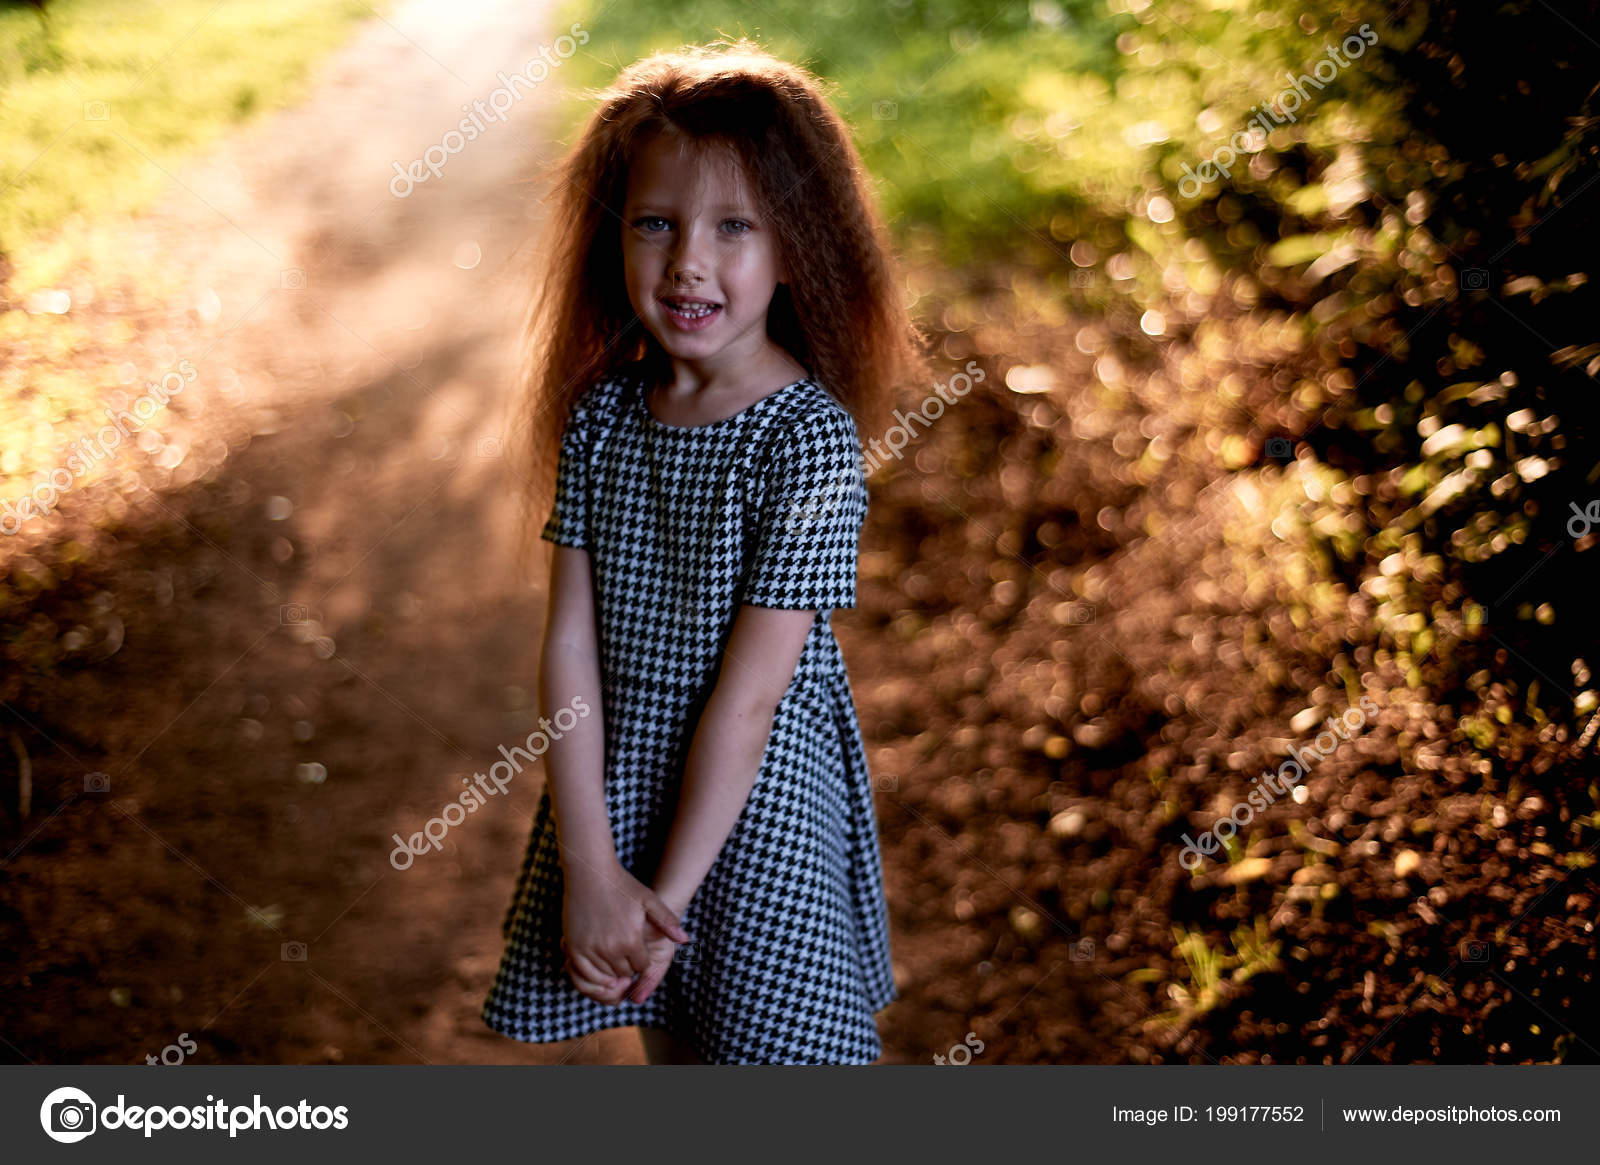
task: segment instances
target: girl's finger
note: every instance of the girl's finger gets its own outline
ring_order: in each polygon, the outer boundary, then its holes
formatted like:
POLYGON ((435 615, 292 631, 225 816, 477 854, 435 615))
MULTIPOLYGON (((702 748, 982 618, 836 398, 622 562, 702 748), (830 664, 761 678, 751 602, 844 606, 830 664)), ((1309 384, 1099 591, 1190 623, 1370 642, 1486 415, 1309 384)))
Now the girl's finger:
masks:
POLYGON ((599 984, 608 984, 617 980, 632 981, 633 975, 622 975, 614 972, 607 966, 586 954, 572 952, 569 948, 566 961, 584 978, 599 984))
POLYGON ((618 1003, 628 988, 628 981, 619 979, 603 981, 597 981, 586 977, 569 968, 568 975, 580 993, 599 1002, 610 1004, 618 1003))
POLYGON ((573 983, 580 994, 597 1002, 608 1005, 614 1005, 620 1001, 620 988, 608 988, 584 979, 574 978, 573 983))
POLYGON ((664 977, 668 968, 664 965, 653 971, 648 971, 641 975, 627 996, 632 1002, 639 1003, 645 1002, 664 977))
POLYGON ((627 977, 630 981, 649 967, 650 962, 649 953, 644 943, 642 929, 641 934, 631 944, 624 946, 620 943, 613 951, 608 959, 597 954, 591 956, 597 968, 610 974, 627 977))
POLYGON ((594 972, 598 973, 596 977, 603 978, 612 978, 628 973, 628 968, 624 965, 620 965, 614 957, 609 957, 594 951, 589 951, 586 956, 594 972))
POLYGON ((625 974, 631 979, 632 975, 626 966, 620 966, 612 959, 592 948, 585 947, 582 951, 575 951, 563 935, 560 940, 561 949, 568 960, 581 961, 581 968, 587 977, 597 980, 606 980, 625 974))
POLYGON ((682 927, 675 913, 656 895, 652 893, 642 901, 646 915, 659 929, 677 942, 683 943, 689 941, 689 935, 682 927))

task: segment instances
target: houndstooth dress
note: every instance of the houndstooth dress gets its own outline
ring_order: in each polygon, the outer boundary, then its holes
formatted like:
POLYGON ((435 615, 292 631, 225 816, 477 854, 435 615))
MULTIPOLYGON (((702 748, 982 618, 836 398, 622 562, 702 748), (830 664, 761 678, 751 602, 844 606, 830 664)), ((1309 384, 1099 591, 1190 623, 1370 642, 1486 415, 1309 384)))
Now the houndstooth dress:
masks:
POLYGON ((858 539, 868 500, 852 416, 812 378, 796 381, 723 420, 695 427, 666 426, 649 412, 640 379, 626 373, 595 384, 571 406, 563 432, 554 509, 540 537, 590 552, 599 625, 605 745, 605 801, 619 860, 634 876, 651 885, 674 812, 684 761, 740 603, 817 611, 793 678, 780 703, 752 791, 718 857, 680 920, 693 941, 681 945, 664 980, 645 1003, 602 1004, 579 993, 564 971, 561 949, 563 882, 548 786, 540 797, 527 855, 502 929, 507 946, 481 1016, 492 1029, 525 1042, 558 1041, 635 1023, 666 1029, 711 1064, 865 1064, 882 1055, 874 1014, 899 996, 893 979, 872 787, 842 655, 829 622, 832 609, 854 606, 858 539))

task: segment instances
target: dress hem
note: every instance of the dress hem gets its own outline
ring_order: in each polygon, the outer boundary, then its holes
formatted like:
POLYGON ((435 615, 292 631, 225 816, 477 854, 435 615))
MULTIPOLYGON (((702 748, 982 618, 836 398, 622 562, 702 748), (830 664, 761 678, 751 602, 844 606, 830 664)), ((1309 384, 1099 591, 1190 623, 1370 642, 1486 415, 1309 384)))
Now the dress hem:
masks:
MULTIPOLYGON (((692 1041, 679 1030, 669 1027, 670 1018, 665 1016, 639 1015, 625 1016, 621 1012, 605 1014, 585 1030, 562 1036, 522 1035, 490 1020, 486 1014, 480 1012, 479 1019, 489 1029, 509 1039, 532 1045, 546 1045, 585 1039, 601 1032, 632 1027, 651 1026, 674 1032, 679 1040, 692 1045, 692 1041)), ((896 987, 871 1007, 871 1014, 875 1017, 902 996, 896 987)), ((880 1038, 880 1052, 870 1060, 851 1060, 831 1062, 834 1066, 864 1066, 873 1064, 884 1055, 880 1038)), ((715 1064, 708 1061, 706 1066, 830 1066, 823 1065, 715 1064)), ((694 1048, 696 1055, 701 1055, 699 1048, 694 1048)))

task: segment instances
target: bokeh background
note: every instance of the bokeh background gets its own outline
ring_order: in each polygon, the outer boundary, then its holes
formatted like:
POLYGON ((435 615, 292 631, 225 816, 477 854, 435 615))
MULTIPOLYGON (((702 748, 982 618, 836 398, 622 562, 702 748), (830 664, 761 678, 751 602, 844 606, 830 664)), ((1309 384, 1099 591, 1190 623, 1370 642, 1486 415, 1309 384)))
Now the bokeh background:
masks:
POLYGON ((882 1014, 887 1063, 1520 1063, 1600 1060, 1595 969, 1600 482, 1594 265, 1600 197, 1600 15, 1594 2, 1511 0, 1501 6, 1269 0, 975 0, 547 3, 65 0, 0 9, 0 502, 0 816, 0 1057, 18 1063, 639 1063, 631 1030, 541 1047, 505 1041, 477 1019, 542 777, 533 770, 402 871, 390 852, 531 727, 543 584, 515 562, 514 355, 543 179, 587 112, 584 92, 648 50, 745 34, 821 73, 850 122, 907 266, 907 292, 954 403, 871 478, 856 608, 836 613, 876 781, 900 999, 882 1014), (498 121, 419 183, 396 177, 529 61, 548 65, 498 121), (118 449, 35 489, 163 377, 176 390, 118 449), (1306 776, 1232 829, 1211 830, 1296 754, 1306 776), (50 513, 12 517, 30 491, 50 513))

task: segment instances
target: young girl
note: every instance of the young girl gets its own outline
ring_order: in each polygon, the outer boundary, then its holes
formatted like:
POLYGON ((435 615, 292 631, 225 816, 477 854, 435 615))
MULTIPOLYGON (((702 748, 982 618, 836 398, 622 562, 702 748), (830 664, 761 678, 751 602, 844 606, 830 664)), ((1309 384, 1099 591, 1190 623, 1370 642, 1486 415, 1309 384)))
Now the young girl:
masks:
POLYGON ((548 483, 556 459, 554 504, 540 537, 554 544, 540 679, 548 778, 504 929, 507 947, 481 1016, 492 1029, 525 1042, 556 1041, 638 1024, 652 1063, 864 1064, 882 1055, 874 1014, 895 999, 871 781, 831 610, 854 606, 858 536, 868 505, 856 422, 879 424, 897 386, 922 377, 921 348, 848 132, 811 75, 745 42, 648 57, 620 74, 561 171, 544 285, 528 325, 538 363, 530 378, 529 433, 548 432, 534 484, 548 483))

